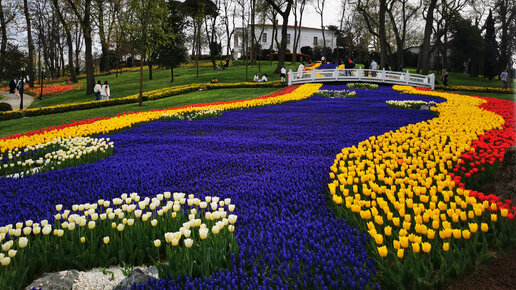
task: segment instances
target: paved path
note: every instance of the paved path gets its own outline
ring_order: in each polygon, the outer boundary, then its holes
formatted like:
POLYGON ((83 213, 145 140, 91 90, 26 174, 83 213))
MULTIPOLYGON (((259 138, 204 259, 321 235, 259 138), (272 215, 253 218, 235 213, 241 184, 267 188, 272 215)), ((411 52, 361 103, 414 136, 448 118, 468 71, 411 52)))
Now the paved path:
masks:
MULTIPOLYGON (((3 91, 5 92, 0 92, 0 94, 6 96, 6 99, 1 102, 5 103, 9 103, 14 111, 20 109, 20 98, 15 96, 14 94, 9 93, 9 91, 3 91)), ((24 109, 28 107, 32 103, 34 99, 31 95, 25 94, 24 93, 23 100, 23 107, 24 109)))

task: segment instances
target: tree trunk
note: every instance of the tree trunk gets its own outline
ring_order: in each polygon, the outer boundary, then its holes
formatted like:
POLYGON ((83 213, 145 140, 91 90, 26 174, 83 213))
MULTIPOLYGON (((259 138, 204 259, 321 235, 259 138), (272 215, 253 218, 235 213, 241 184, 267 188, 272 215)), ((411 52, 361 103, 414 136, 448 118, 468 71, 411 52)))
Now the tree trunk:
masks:
POLYGON ((434 20, 433 16, 434 10, 436 6, 437 0, 431 0, 428 8, 425 26, 423 43, 421 49, 419 57, 420 59, 420 66, 421 70, 424 75, 428 74, 429 70, 430 45, 432 31, 433 21, 434 20))
POLYGON ((250 35, 251 43, 250 56, 250 60, 251 64, 255 64, 256 62, 256 54, 257 44, 255 40, 255 24, 256 4, 256 0, 251 0, 250 3, 250 11, 251 13, 250 18, 251 22, 250 31, 251 37, 250 35))
POLYGON ((104 28, 104 19, 103 4, 104 0, 96 0, 97 6, 99 13, 98 17, 99 25, 99 36, 101 44, 101 49, 102 53, 100 61, 100 70, 101 72, 105 72, 110 70, 109 59, 109 48, 108 43, 106 38, 106 34, 104 28))
MULTIPOLYGON (((93 93, 93 89, 95 85, 94 68, 92 52, 92 44, 91 29, 90 25, 84 24, 83 32, 84 36, 85 46, 85 60, 87 81, 86 82, 87 86, 86 90, 86 94, 89 95, 93 93)), ((87 22, 89 24, 89 18, 87 22)), ((90 14, 86 13, 88 15, 90 14)))
POLYGON ((286 39, 287 37, 288 19, 292 8, 293 0, 288 0, 284 11, 282 11, 280 7, 275 4, 274 0, 265 0, 283 17, 282 33, 281 46, 278 55, 278 63, 274 73, 280 73, 282 67, 284 66, 287 43, 286 39))
POLYGON ((151 60, 147 60, 147 62, 149 70, 149 80, 153 80, 153 65, 151 60))
POLYGON ((29 60, 27 66, 27 72, 29 79, 29 87, 33 88, 34 86, 35 75, 34 68, 34 46, 31 29, 31 23, 30 14, 29 12, 27 0, 24 0, 24 11, 26 20, 27 30, 28 50, 29 56, 29 60))
POLYGON ((387 63, 387 57, 388 59, 387 50, 386 29, 385 24, 387 8, 386 4, 386 0, 380 0, 379 17, 379 29, 380 51, 380 65, 383 70, 386 67, 387 63))
POLYGON ((143 98, 143 66, 144 62, 143 60, 143 56, 140 56, 140 76, 139 97, 138 95, 139 104, 140 108, 142 106, 143 98))
POLYGON ((0 80, 3 79, 3 72, 5 67, 5 63, 6 59, 5 58, 7 46, 7 26, 4 13, 2 4, 2 0, 0 0, 0 18, 1 30, 2 38, 0 46, 0 80))
POLYGON ((170 67, 171 73, 171 78, 170 82, 173 83, 174 81, 174 67, 172 66, 170 67))

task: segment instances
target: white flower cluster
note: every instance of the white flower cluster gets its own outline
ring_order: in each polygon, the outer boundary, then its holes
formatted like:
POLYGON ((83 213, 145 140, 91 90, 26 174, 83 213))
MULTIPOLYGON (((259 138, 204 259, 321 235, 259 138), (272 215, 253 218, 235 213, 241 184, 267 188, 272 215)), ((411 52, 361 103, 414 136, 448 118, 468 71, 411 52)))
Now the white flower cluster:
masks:
POLYGON ((114 147, 114 143, 108 138, 74 137, 72 138, 57 138, 50 142, 38 144, 34 146, 28 146, 22 149, 16 148, 7 152, 7 163, 2 164, 4 169, 11 168, 17 168, 18 173, 13 173, 6 176, 10 177, 20 177, 27 174, 35 174, 45 167, 51 165, 60 165, 67 160, 76 159, 80 159, 84 156, 96 152, 105 152, 114 147), (22 160, 15 159, 22 159, 32 151, 33 152, 48 150, 48 147, 61 148, 58 150, 50 152, 34 160, 30 158, 22 160))
POLYGON ((354 97, 356 96, 356 92, 354 91, 340 90, 342 91, 324 90, 320 90, 315 93, 315 94, 330 98, 341 98, 354 97))
POLYGON ((221 114, 223 110, 219 109, 202 109, 200 110, 196 110, 185 112, 175 113, 169 112, 162 115, 163 118, 171 118, 179 120, 191 120, 200 119, 204 117, 211 116, 217 116, 221 114))
POLYGON ((435 106, 438 104, 433 101, 425 102, 426 101, 416 100, 408 100, 402 101, 392 100, 388 100, 390 101, 386 101, 387 105, 400 108, 404 108, 408 109, 415 108, 419 108, 424 105, 430 107, 435 106))
POLYGON ((350 83, 346 84, 346 87, 352 89, 378 89, 378 85, 377 84, 367 83, 350 83))

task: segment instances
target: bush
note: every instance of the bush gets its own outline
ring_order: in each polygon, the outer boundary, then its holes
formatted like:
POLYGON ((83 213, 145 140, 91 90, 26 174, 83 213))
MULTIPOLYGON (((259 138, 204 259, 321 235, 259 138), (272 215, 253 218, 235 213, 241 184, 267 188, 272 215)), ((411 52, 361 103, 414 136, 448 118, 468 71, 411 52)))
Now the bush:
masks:
POLYGON ((10 104, 6 103, 0 103, 0 111, 12 111, 12 106, 10 104))

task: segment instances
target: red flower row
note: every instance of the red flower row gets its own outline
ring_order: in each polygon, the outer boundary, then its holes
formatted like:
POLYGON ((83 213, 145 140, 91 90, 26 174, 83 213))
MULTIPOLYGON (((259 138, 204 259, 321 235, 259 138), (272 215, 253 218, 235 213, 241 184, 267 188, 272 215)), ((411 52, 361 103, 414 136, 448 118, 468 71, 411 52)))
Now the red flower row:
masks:
MULTIPOLYGON (((44 84, 43 89, 43 95, 51 94, 56 93, 60 93, 73 90, 76 89, 72 86, 66 85, 59 85, 45 86, 44 84)), ((27 88, 28 92, 34 95, 38 96, 41 92, 41 88, 40 86, 36 86, 33 88, 27 88)))
MULTIPOLYGON (((483 135, 479 136, 479 139, 471 144, 471 148, 475 151, 469 151, 461 155, 461 162, 455 166, 450 174, 452 178, 459 187, 464 189, 468 180, 477 179, 490 167, 503 161, 505 150, 510 147, 516 144, 516 130, 515 105, 512 101, 476 96, 487 101, 479 107, 483 109, 500 115, 505 121, 501 129, 488 131, 483 135)), ((491 194, 487 195, 478 191, 470 190, 470 196, 475 197, 481 201, 487 200, 493 203, 496 203, 498 208, 512 209, 512 213, 509 213, 508 219, 512 220, 516 211, 516 206, 512 206, 513 201, 509 199, 503 200, 498 196, 491 194)), ((428 92, 429 88, 417 88, 428 92)))

